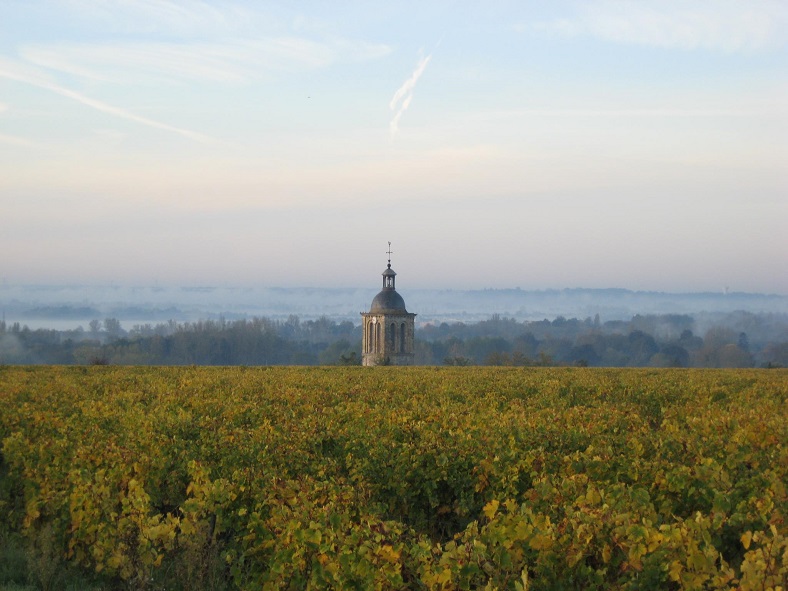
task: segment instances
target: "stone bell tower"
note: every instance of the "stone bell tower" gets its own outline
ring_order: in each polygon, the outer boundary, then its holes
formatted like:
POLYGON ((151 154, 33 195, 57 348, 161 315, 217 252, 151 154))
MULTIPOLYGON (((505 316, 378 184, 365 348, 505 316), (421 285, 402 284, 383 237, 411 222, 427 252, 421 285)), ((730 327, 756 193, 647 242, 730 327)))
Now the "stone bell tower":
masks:
POLYGON ((389 241, 388 264, 383 273, 383 288, 373 299, 369 312, 362 312, 363 324, 362 361, 364 366, 387 365, 412 365, 414 361, 414 349, 415 313, 407 313, 403 297, 395 290, 395 273, 391 268, 391 244, 389 241))

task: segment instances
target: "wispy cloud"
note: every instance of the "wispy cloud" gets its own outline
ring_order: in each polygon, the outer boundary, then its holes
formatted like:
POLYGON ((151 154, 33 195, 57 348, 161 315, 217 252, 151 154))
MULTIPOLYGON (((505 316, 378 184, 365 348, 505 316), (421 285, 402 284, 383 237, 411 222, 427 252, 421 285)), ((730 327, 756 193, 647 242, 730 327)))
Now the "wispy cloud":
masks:
POLYGON ((386 56, 391 49, 384 45, 339 39, 323 42, 290 35, 263 39, 191 43, 169 42, 34 44, 23 46, 20 50, 21 57, 31 64, 92 80, 122 84, 159 83, 163 80, 189 80, 230 83, 254 80, 267 72, 317 68, 326 67, 337 61, 363 61, 386 56))
POLYGON ((402 85, 395 93, 390 102, 389 106, 391 110, 396 112, 393 118, 390 122, 390 132, 392 137, 396 136, 399 130, 399 121, 404 112, 408 109, 412 99, 415 86, 431 59, 432 55, 430 54, 419 61, 413 73, 402 85))
MULTIPOLYGON (((13 146, 30 147, 36 145, 32 141, 16 136, 0 133, 0 144, 13 145, 13 146)), ((0 102, 0 115, 11 108, 7 104, 0 102)))
POLYGON ((6 144, 16 146, 27 147, 31 147, 35 145, 35 143, 26 139, 20 137, 7 135, 8 134, 0 134, 0 144, 6 144))
POLYGON ((701 49, 731 52, 760 50, 785 44, 788 40, 788 3, 772 0, 697 2, 685 2, 677 0, 645 0, 637 2, 618 0, 598 0, 580 4, 578 12, 572 17, 525 26, 517 25, 517 30, 534 29, 562 36, 575 36, 588 35, 616 43, 644 45, 684 50, 701 49))
POLYGON ((41 76, 32 75, 27 71, 15 67, 5 60, 0 60, 0 78, 6 78, 42 89, 70 99, 89 107, 116 117, 128 120, 154 128, 175 133, 189 139, 204 142, 209 141, 209 137, 202 134, 138 115, 125 109, 97 100, 52 82, 41 76))
POLYGON ((92 80, 121 84, 160 83, 161 79, 192 80, 215 82, 234 82, 245 81, 255 76, 254 67, 261 69, 275 67, 287 62, 297 60, 315 64, 321 61, 320 53, 289 38, 268 42, 264 48, 260 43, 248 44, 237 42, 225 44, 205 44, 157 43, 143 42, 131 43, 35 45, 22 47, 20 55, 29 62, 45 68, 92 80))
POLYGON ((748 117, 764 113, 763 110, 727 109, 700 109, 678 108, 632 108, 610 109, 531 109, 497 112, 493 114, 485 114, 480 117, 492 119, 502 118, 538 116, 543 117, 613 118, 673 118, 748 117))
POLYGON ((71 12, 79 16, 84 21, 98 22, 107 31, 127 33, 165 33, 169 35, 192 35, 206 33, 211 34, 233 32, 246 28, 254 28, 261 20, 254 18, 255 13, 234 2, 214 3, 196 0, 65 0, 71 12))

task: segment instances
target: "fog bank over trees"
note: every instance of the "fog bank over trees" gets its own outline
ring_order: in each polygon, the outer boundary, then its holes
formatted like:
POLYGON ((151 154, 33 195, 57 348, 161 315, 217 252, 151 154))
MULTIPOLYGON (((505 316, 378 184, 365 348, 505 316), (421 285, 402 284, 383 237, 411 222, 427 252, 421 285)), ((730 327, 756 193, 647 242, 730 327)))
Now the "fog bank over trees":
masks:
MULTIPOLYGON (((559 317, 552 320, 522 321, 495 314, 487 320, 473 323, 458 322, 422 325, 416 332, 416 363, 423 365, 485 365, 540 366, 558 365, 644 367, 788 367, 788 315, 736 312, 705 317, 711 328, 696 334, 698 322, 690 315, 637 315, 628 320, 601 321, 599 315, 583 319, 559 317)), ((0 321, 0 364, 256 365, 356 365, 361 361, 361 326, 348 320, 338 321, 324 317, 304 320, 293 314, 285 320, 262 318, 134 325, 127 331, 116 318, 92 319, 87 330, 81 328, 70 330, 36 329, 0 321)))
MULTIPOLYGON (((92 319, 116 318, 127 331, 134 325, 169 321, 188 322, 221 318, 230 320, 263 317, 273 320, 285 320, 293 314, 305 319, 315 319, 323 316, 339 321, 360 322, 360 312, 367 310, 379 287, 330 289, 319 288, 223 287, 21 286, 0 284, 0 308, 8 325, 16 322, 34 328, 74 329, 81 325, 85 330, 92 319)), ((525 290, 521 289, 441 290, 409 289, 406 283, 400 282, 398 291, 404 296, 409 311, 419 314, 416 319, 419 327, 429 323, 475 322, 485 320, 496 314, 521 321, 552 320, 558 317, 581 318, 600 316, 601 321, 627 320, 636 315, 665 314, 689 314, 694 316, 742 311, 758 314, 788 314, 788 296, 730 292, 681 294, 608 289, 525 290)))
MULTIPOLYGON (((416 363, 431 365, 559 365, 685 367, 788 367, 788 296, 730 293, 673 294, 612 289, 577 289, 529 291, 519 289, 466 291, 401 289, 409 311, 417 312, 416 363)), ((361 341, 360 311, 366 311, 378 289, 252 288, 196 287, 173 288, 79 287, 11 287, 3 284, 0 288, 0 364, 54 363, 59 364, 135 364, 274 365, 359 364, 361 341)))

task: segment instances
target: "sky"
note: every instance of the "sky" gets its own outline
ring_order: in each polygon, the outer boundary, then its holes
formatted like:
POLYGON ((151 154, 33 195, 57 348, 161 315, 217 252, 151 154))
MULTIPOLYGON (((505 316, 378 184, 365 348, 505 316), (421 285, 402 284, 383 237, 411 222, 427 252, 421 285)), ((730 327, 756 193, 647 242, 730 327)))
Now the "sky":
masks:
POLYGON ((788 294, 788 4, 784 0, 498 1, 400 1, 0 0, 0 279, 5 285, 38 284, 368 287, 380 285, 390 241, 398 288, 619 288, 666 292, 729 291, 788 294))

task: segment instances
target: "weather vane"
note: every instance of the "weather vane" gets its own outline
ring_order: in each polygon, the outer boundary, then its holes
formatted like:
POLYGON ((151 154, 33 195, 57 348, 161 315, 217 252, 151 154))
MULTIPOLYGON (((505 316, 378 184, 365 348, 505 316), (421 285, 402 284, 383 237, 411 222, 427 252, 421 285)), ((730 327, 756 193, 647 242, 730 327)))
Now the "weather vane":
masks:
POLYGON ((388 258, 388 262, 389 268, 391 265, 391 253, 392 255, 391 246, 391 241, 388 241, 388 248, 387 252, 388 258))

